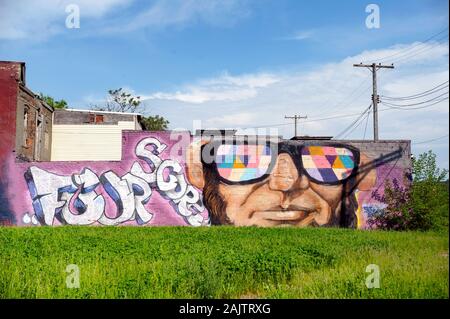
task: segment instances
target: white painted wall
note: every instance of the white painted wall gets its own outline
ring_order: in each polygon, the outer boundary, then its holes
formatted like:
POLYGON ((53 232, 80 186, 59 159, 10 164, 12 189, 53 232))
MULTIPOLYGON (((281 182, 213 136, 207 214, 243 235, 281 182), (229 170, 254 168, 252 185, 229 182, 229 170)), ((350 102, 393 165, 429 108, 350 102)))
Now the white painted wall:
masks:
POLYGON ((51 161, 78 161, 101 160, 121 160, 122 144, 122 130, 135 130, 136 122, 123 122, 119 121, 117 125, 93 124, 71 125, 53 125, 52 130, 52 138, 51 161))

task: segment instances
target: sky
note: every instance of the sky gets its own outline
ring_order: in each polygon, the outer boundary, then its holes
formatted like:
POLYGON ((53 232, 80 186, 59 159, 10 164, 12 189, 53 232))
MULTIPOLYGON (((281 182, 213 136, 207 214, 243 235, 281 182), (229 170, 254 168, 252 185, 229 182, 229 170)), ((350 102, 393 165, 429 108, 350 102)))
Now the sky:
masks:
POLYGON ((372 92, 371 73, 368 69, 352 67, 355 62, 393 64, 395 69, 381 69, 378 73, 378 92, 383 103, 379 105, 379 139, 404 139, 412 141, 412 152, 417 155, 430 149, 437 153, 439 167, 448 168, 449 120, 448 91, 449 68, 448 59, 448 0, 348 1, 247 0, 172 0, 168 1, 108 0, 62 0, 30 1, 0 0, 0 60, 25 61, 27 66, 27 85, 35 92, 41 92, 67 101, 70 108, 86 109, 104 103, 109 89, 122 88, 142 98, 144 115, 160 115, 169 119, 169 129, 236 128, 242 133, 260 133, 275 132, 287 138, 294 136, 293 122, 284 116, 302 115, 308 118, 299 122, 299 135, 325 135, 351 139, 373 139, 372 114, 362 113, 369 107, 372 92), (370 29, 366 22, 374 13, 366 8, 374 3, 379 10, 379 26, 370 29), (73 4, 79 11, 79 28, 68 28, 65 21, 73 22, 73 4), (414 96, 436 87, 432 95, 414 96), (391 99, 413 96, 413 99, 391 99))

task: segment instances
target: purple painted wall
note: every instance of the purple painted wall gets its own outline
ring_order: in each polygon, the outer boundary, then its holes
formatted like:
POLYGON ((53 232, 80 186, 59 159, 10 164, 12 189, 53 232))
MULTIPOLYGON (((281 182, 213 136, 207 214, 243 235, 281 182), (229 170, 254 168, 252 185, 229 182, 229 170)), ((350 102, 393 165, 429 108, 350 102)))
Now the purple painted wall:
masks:
POLYGON ((208 213, 202 202, 201 192, 186 181, 185 174, 185 162, 181 146, 188 147, 190 140, 189 132, 177 133, 178 141, 171 140, 171 132, 154 132, 130 131, 123 134, 123 160, 103 162, 60 162, 16 163, 13 157, 8 158, 8 181, 7 196, 16 221, 16 225, 57 225, 66 224, 89 225, 93 224, 116 225, 209 225, 208 213))

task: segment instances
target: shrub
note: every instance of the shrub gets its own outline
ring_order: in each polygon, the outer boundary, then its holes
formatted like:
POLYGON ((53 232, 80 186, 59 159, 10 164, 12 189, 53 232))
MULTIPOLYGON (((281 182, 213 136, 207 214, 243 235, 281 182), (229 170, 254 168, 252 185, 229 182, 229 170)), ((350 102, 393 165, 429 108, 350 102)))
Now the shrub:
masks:
POLYGON ((401 186, 398 180, 386 181, 385 190, 383 196, 376 192, 373 193, 373 198, 385 204, 386 207, 376 212, 368 218, 368 223, 369 227, 390 230, 426 230, 433 229, 437 230, 448 229, 448 215, 449 211, 448 200, 448 180, 446 181, 448 171, 439 169, 436 164, 436 156, 431 150, 426 153, 420 154, 418 159, 413 159, 412 166, 412 183, 405 182, 405 186, 401 186))

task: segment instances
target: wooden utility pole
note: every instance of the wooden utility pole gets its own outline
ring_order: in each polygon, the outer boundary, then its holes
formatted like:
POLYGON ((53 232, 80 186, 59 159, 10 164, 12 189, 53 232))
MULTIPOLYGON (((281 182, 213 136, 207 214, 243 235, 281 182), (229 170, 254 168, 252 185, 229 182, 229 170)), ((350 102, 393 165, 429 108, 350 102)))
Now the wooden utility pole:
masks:
POLYGON ((293 116, 285 116, 286 119, 293 119, 295 120, 294 125, 295 123, 295 133, 294 137, 295 137, 299 136, 297 134, 297 120, 300 119, 307 119, 307 116, 302 116, 304 117, 296 115, 295 115, 293 116))
POLYGON ((370 68, 368 69, 372 72, 373 90, 372 99, 373 111, 373 115, 374 137, 374 141, 378 141, 379 137, 378 130, 378 107, 379 97, 377 93, 377 78, 376 73, 378 69, 385 68, 393 69, 394 65, 393 64, 389 65, 381 65, 381 63, 377 64, 375 63, 369 64, 365 64, 359 63, 361 64, 355 64, 352 66, 357 67, 363 67, 370 68))

